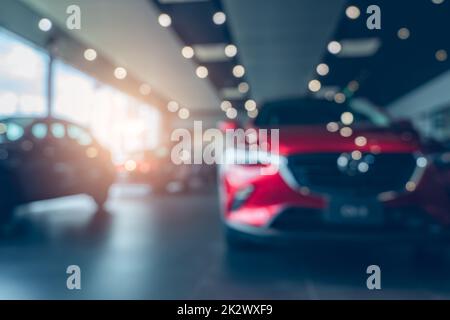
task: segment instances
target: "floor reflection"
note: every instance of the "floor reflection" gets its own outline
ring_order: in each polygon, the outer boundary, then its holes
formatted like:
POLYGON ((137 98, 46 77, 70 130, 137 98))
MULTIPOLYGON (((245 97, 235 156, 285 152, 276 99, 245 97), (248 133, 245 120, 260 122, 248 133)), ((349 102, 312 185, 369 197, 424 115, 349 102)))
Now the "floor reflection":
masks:
POLYGON ((116 186, 104 211, 98 211, 88 198, 78 197, 31 205, 20 210, 13 230, 2 234, 0 241, 0 298, 47 298, 70 299, 86 298, 101 299, 195 299, 199 298, 212 299, 319 299, 436 298, 450 298, 449 261, 417 260, 407 247, 373 247, 367 246, 350 248, 345 246, 308 244, 292 247, 266 247, 248 251, 229 251, 223 243, 215 193, 155 196, 134 186, 116 186), (382 291, 369 291, 366 287, 366 267, 372 264, 380 265, 382 272, 382 291), (73 264, 79 265, 82 271, 82 291, 69 291, 66 287, 66 267, 73 264))

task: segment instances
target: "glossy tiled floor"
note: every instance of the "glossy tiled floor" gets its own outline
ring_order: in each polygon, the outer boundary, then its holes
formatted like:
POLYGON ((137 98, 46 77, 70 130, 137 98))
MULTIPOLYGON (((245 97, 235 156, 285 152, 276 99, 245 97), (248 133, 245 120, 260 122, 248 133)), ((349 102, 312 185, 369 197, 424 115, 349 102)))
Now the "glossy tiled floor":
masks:
POLYGON ((260 249, 246 252, 230 252, 223 242, 219 220, 216 195, 207 193, 158 197, 137 186, 116 186, 111 194, 107 212, 95 212, 95 208, 88 198, 78 197, 35 204, 19 210, 17 225, 12 234, 2 236, 0 240, 0 299, 16 298, 27 299, 39 298, 74 299, 86 298, 101 299, 121 298, 128 299, 243 299, 305 299, 422 298, 426 299, 450 298, 450 262, 434 263, 427 261, 415 261, 408 249, 365 248, 349 249, 306 244, 301 247, 260 249), (372 264, 380 265, 382 272, 382 291, 369 291, 366 287, 366 267, 372 264), (72 292, 66 288, 66 266, 77 264, 81 267, 82 290, 72 292))

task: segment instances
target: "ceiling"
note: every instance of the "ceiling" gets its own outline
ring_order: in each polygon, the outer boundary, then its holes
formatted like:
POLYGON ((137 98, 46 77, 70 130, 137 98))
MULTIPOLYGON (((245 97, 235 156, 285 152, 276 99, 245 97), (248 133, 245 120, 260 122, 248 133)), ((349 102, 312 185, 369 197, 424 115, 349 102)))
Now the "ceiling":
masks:
POLYGON ((230 100, 237 109, 242 109, 246 100, 252 98, 260 102, 312 93, 308 91, 308 82, 313 79, 320 80, 322 88, 316 95, 322 95, 328 91, 341 92, 348 98, 364 97, 380 106, 387 106, 434 78, 450 69, 450 59, 437 60, 436 53, 440 50, 450 54, 450 43, 445 33, 450 29, 450 0, 437 5, 430 0, 416 1, 344 0, 109 0, 22 0, 64 26, 66 17, 65 8, 70 4, 78 4, 82 9, 83 21, 82 30, 70 32, 73 36, 98 49, 118 64, 124 66, 163 94, 202 115, 218 112, 221 100, 230 100), (373 3, 381 8, 382 30, 369 30, 366 25, 366 8, 373 3), (163 29, 157 22, 161 11, 172 16, 172 26, 163 29), (342 43, 342 52, 336 55, 329 53, 326 48, 331 39, 342 43), (223 57, 223 47, 234 43, 239 51, 235 57, 223 57), (361 14, 355 19, 348 18, 345 13, 348 5, 357 5, 361 14), (195 48, 196 54, 192 59, 185 59, 180 52, 185 45, 195 48), (244 77, 236 78, 231 70, 240 63, 247 69, 244 77), (226 22, 218 25, 213 23, 212 15, 222 11, 226 14, 226 22), (319 63, 326 63, 331 71, 325 76, 318 75, 315 69, 319 63), (209 72, 207 79, 200 79, 195 75, 198 65, 205 66, 209 72), (237 86, 246 81, 251 89, 247 92, 238 92, 237 86), (407 28, 409 37, 400 40, 398 33, 401 28, 407 28))
POLYGON ((346 1, 338 0, 331 1, 327 0, 262 0, 224 0, 224 7, 229 16, 230 29, 241 52, 240 57, 248 72, 248 79, 251 84, 254 97, 257 101, 263 101, 294 96, 304 93, 307 89, 307 83, 313 72, 315 65, 319 62, 329 40, 341 16, 344 5, 346 1))
POLYGON ((34 8, 43 15, 50 18, 61 27, 65 26, 67 16, 66 9, 69 5, 79 5, 82 13, 82 30, 67 31, 73 36, 107 56, 119 66, 123 66, 143 81, 149 83, 155 90, 189 108, 195 110, 218 108, 219 102, 215 89, 208 80, 196 78, 195 73, 195 66, 192 61, 184 59, 180 53, 183 46, 179 39, 170 28, 162 28, 158 23, 159 10, 147 0, 57 0, 21 0, 34 8))
POLYGON ((450 1, 445 1, 437 5, 430 0, 414 1, 391 1, 355 0, 350 3, 361 9, 361 14, 358 19, 351 20, 342 13, 342 18, 334 33, 333 38, 341 42, 345 50, 345 45, 363 39, 376 40, 380 45, 378 50, 366 56, 351 57, 326 53, 322 59, 330 68, 329 74, 324 77, 317 76, 322 83, 322 88, 335 87, 346 94, 347 98, 362 97, 366 98, 380 107, 387 107, 402 97, 414 91, 419 87, 437 77, 450 69, 450 58, 440 62, 436 57, 436 52, 444 50, 447 56, 450 52, 450 39, 447 34, 450 29, 450 1), (381 10, 381 30, 369 30, 366 25, 367 14, 365 9, 372 4, 378 5, 381 10), (352 81, 357 81, 358 88, 355 93, 350 89, 352 81), (403 29, 403 39, 398 35, 403 29))

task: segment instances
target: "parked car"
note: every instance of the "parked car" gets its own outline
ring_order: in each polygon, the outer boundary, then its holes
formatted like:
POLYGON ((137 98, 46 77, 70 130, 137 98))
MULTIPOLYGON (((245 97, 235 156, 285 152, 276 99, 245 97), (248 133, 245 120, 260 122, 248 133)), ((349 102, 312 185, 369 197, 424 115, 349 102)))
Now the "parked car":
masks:
POLYGON ((66 121, 55 119, 14 118, 0 120, 0 203, 1 213, 0 218, 4 222, 10 219, 15 206, 30 202, 77 194, 89 194, 100 207, 107 201, 108 191, 115 178, 115 174, 110 153, 99 144, 91 135, 88 130, 76 124, 66 121))
POLYGON ((132 183, 148 184, 152 187, 154 192, 159 193, 164 193, 172 191, 185 191, 189 186, 189 178, 191 169, 189 165, 177 165, 172 162, 169 148, 162 146, 153 150, 145 150, 131 153, 124 158, 116 167, 122 180, 132 183))
MULTIPOLYGON (((246 153, 246 159, 257 157, 264 159, 253 164, 226 162, 219 167, 219 181, 220 195, 227 240, 230 245, 240 245, 266 240, 270 242, 281 240, 380 240, 396 242, 408 241, 419 246, 428 244, 428 240, 448 241, 450 221, 450 200, 438 167, 427 154, 419 135, 412 127, 404 122, 395 123, 381 111, 374 108, 354 109, 348 105, 308 98, 269 102, 262 106, 257 117, 246 129, 279 129, 279 148, 275 151, 265 152, 245 149, 239 151, 246 153), (275 164, 280 168, 269 174, 261 174, 261 169, 275 164)), ((269 146, 275 142, 268 139, 269 146)))

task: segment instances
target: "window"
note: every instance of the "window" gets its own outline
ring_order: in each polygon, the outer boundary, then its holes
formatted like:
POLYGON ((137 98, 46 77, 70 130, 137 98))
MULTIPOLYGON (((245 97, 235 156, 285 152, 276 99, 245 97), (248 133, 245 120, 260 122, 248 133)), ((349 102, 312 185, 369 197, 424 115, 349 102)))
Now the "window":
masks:
POLYGON ((65 128, 63 124, 59 123, 53 123, 51 126, 52 135, 56 138, 59 139, 61 139, 65 137, 65 128))
POLYGON ((92 142, 91 136, 84 130, 77 126, 73 125, 69 125, 68 128, 68 136, 72 139, 76 140, 80 145, 86 146, 91 144, 92 142))
MULTIPOLYGON (((137 100, 113 88, 103 84, 60 61, 55 61, 55 104, 54 115, 59 118, 65 119, 83 126, 89 129, 94 137, 104 146, 111 150, 113 157, 118 158, 126 153, 151 149, 157 146, 159 127, 159 113, 156 109, 137 100)), ((79 143, 87 145, 91 143, 85 134, 81 139, 78 129, 68 127, 68 134, 72 139, 76 139, 79 143)))
POLYGON ((7 32, 0 29, 0 117, 31 115, 42 115, 46 113, 45 82, 46 74, 47 56, 42 52, 29 45, 15 36, 7 32))
POLYGON ((12 122, 7 125, 7 129, 6 136, 8 140, 12 141, 16 141, 20 139, 24 134, 24 130, 21 126, 17 124, 12 122))
POLYGON ((46 137, 48 129, 47 130, 47 125, 43 123, 38 123, 34 124, 31 130, 33 136, 37 138, 38 139, 43 139, 46 137))

